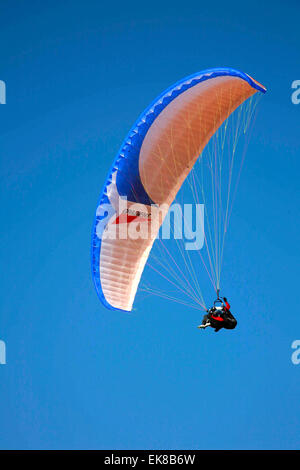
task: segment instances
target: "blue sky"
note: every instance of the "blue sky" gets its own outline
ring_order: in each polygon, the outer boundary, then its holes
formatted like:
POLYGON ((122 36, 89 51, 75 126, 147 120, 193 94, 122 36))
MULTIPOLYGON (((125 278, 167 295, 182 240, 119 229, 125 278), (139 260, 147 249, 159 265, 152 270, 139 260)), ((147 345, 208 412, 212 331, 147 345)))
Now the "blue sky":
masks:
POLYGON ((291 363, 291 343, 300 337, 300 318, 297 310, 299 266, 299 129, 300 107, 291 103, 291 82, 300 78, 299 61, 299 5, 298 1, 206 2, 196 1, 184 2, 168 1, 104 3, 93 1, 1 1, 1 49, 0 78, 7 84, 7 105, 0 105, 1 282, 0 337, 7 345, 7 365, 0 365, 0 448, 7 449, 163 449, 299 449, 299 367, 291 363), (269 92, 261 100, 235 207, 236 230, 231 231, 227 247, 231 262, 224 275, 224 291, 230 299, 240 325, 234 332, 201 332, 195 328, 200 319, 196 311, 152 297, 138 304, 131 315, 108 311, 101 305, 93 288, 90 271, 90 237, 96 202, 112 161, 130 127, 141 112, 161 91, 182 77, 203 69, 219 66, 230 66, 247 72, 267 87, 269 92))

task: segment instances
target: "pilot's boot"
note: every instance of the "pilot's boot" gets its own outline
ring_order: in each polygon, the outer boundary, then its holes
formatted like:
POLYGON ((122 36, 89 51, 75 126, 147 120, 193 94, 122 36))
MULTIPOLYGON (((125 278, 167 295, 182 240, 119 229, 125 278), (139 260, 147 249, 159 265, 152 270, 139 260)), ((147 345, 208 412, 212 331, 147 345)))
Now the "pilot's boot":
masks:
POLYGON ((207 323, 199 325, 198 328, 202 329, 206 329, 204 328, 211 326, 210 322, 207 322, 207 323))
POLYGON ((209 326, 211 326, 211 324, 209 320, 208 315, 204 315, 203 319, 202 324, 197 327, 203 329, 204 329, 209 326))

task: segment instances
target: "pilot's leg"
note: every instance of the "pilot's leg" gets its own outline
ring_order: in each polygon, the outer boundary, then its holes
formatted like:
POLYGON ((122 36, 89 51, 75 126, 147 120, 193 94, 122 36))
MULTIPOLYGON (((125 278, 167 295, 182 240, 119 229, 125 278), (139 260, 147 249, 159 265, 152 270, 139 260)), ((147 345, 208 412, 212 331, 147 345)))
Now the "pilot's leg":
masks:
POLYGON ((227 313, 226 317, 224 319, 224 327, 227 329, 234 329, 236 327, 237 323, 237 321, 231 313, 227 313))
POLYGON ((211 326, 208 316, 209 315, 204 315, 203 319, 202 324, 197 327, 199 328, 203 328, 201 329, 205 328, 204 329, 209 326, 211 326))

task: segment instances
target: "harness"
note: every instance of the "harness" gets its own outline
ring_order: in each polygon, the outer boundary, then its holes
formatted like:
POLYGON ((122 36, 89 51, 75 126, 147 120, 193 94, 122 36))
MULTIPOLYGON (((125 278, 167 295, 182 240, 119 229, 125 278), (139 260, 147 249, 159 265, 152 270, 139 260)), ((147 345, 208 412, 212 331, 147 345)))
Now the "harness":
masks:
MULTIPOLYGON (((214 305, 213 308, 218 312, 219 310, 220 314, 224 312, 225 308, 225 306, 223 302, 220 298, 218 298, 214 301, 214 305)), ((224 320, 220 315, 216 315, 216 316, 211 313, 210 314, 211 318, 212 318, 217 321, 223 322, 224 320)))

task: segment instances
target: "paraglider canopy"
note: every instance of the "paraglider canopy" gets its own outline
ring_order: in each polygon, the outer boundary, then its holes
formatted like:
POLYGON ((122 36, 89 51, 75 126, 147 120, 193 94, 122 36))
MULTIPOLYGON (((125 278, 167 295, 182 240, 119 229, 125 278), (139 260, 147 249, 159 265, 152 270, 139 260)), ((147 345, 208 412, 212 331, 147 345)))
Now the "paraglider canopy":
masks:
POLYGON ((202 151, 210 139, 230 114, 246 100, 257 92, 266 92, 265 88, 245 73, 229 68, 216 68, 197 73, 181 80, 161 94, 144 112, 136 122, 123 143, 109 173, 99 200, 93 229, 92 246, 92 270, 94 283, 99 297, 107 308, 130 311, 132 307, 143 270, 156 236, 172 202, 202 151), (143 231, 147 236, 136 236, 143 231))

